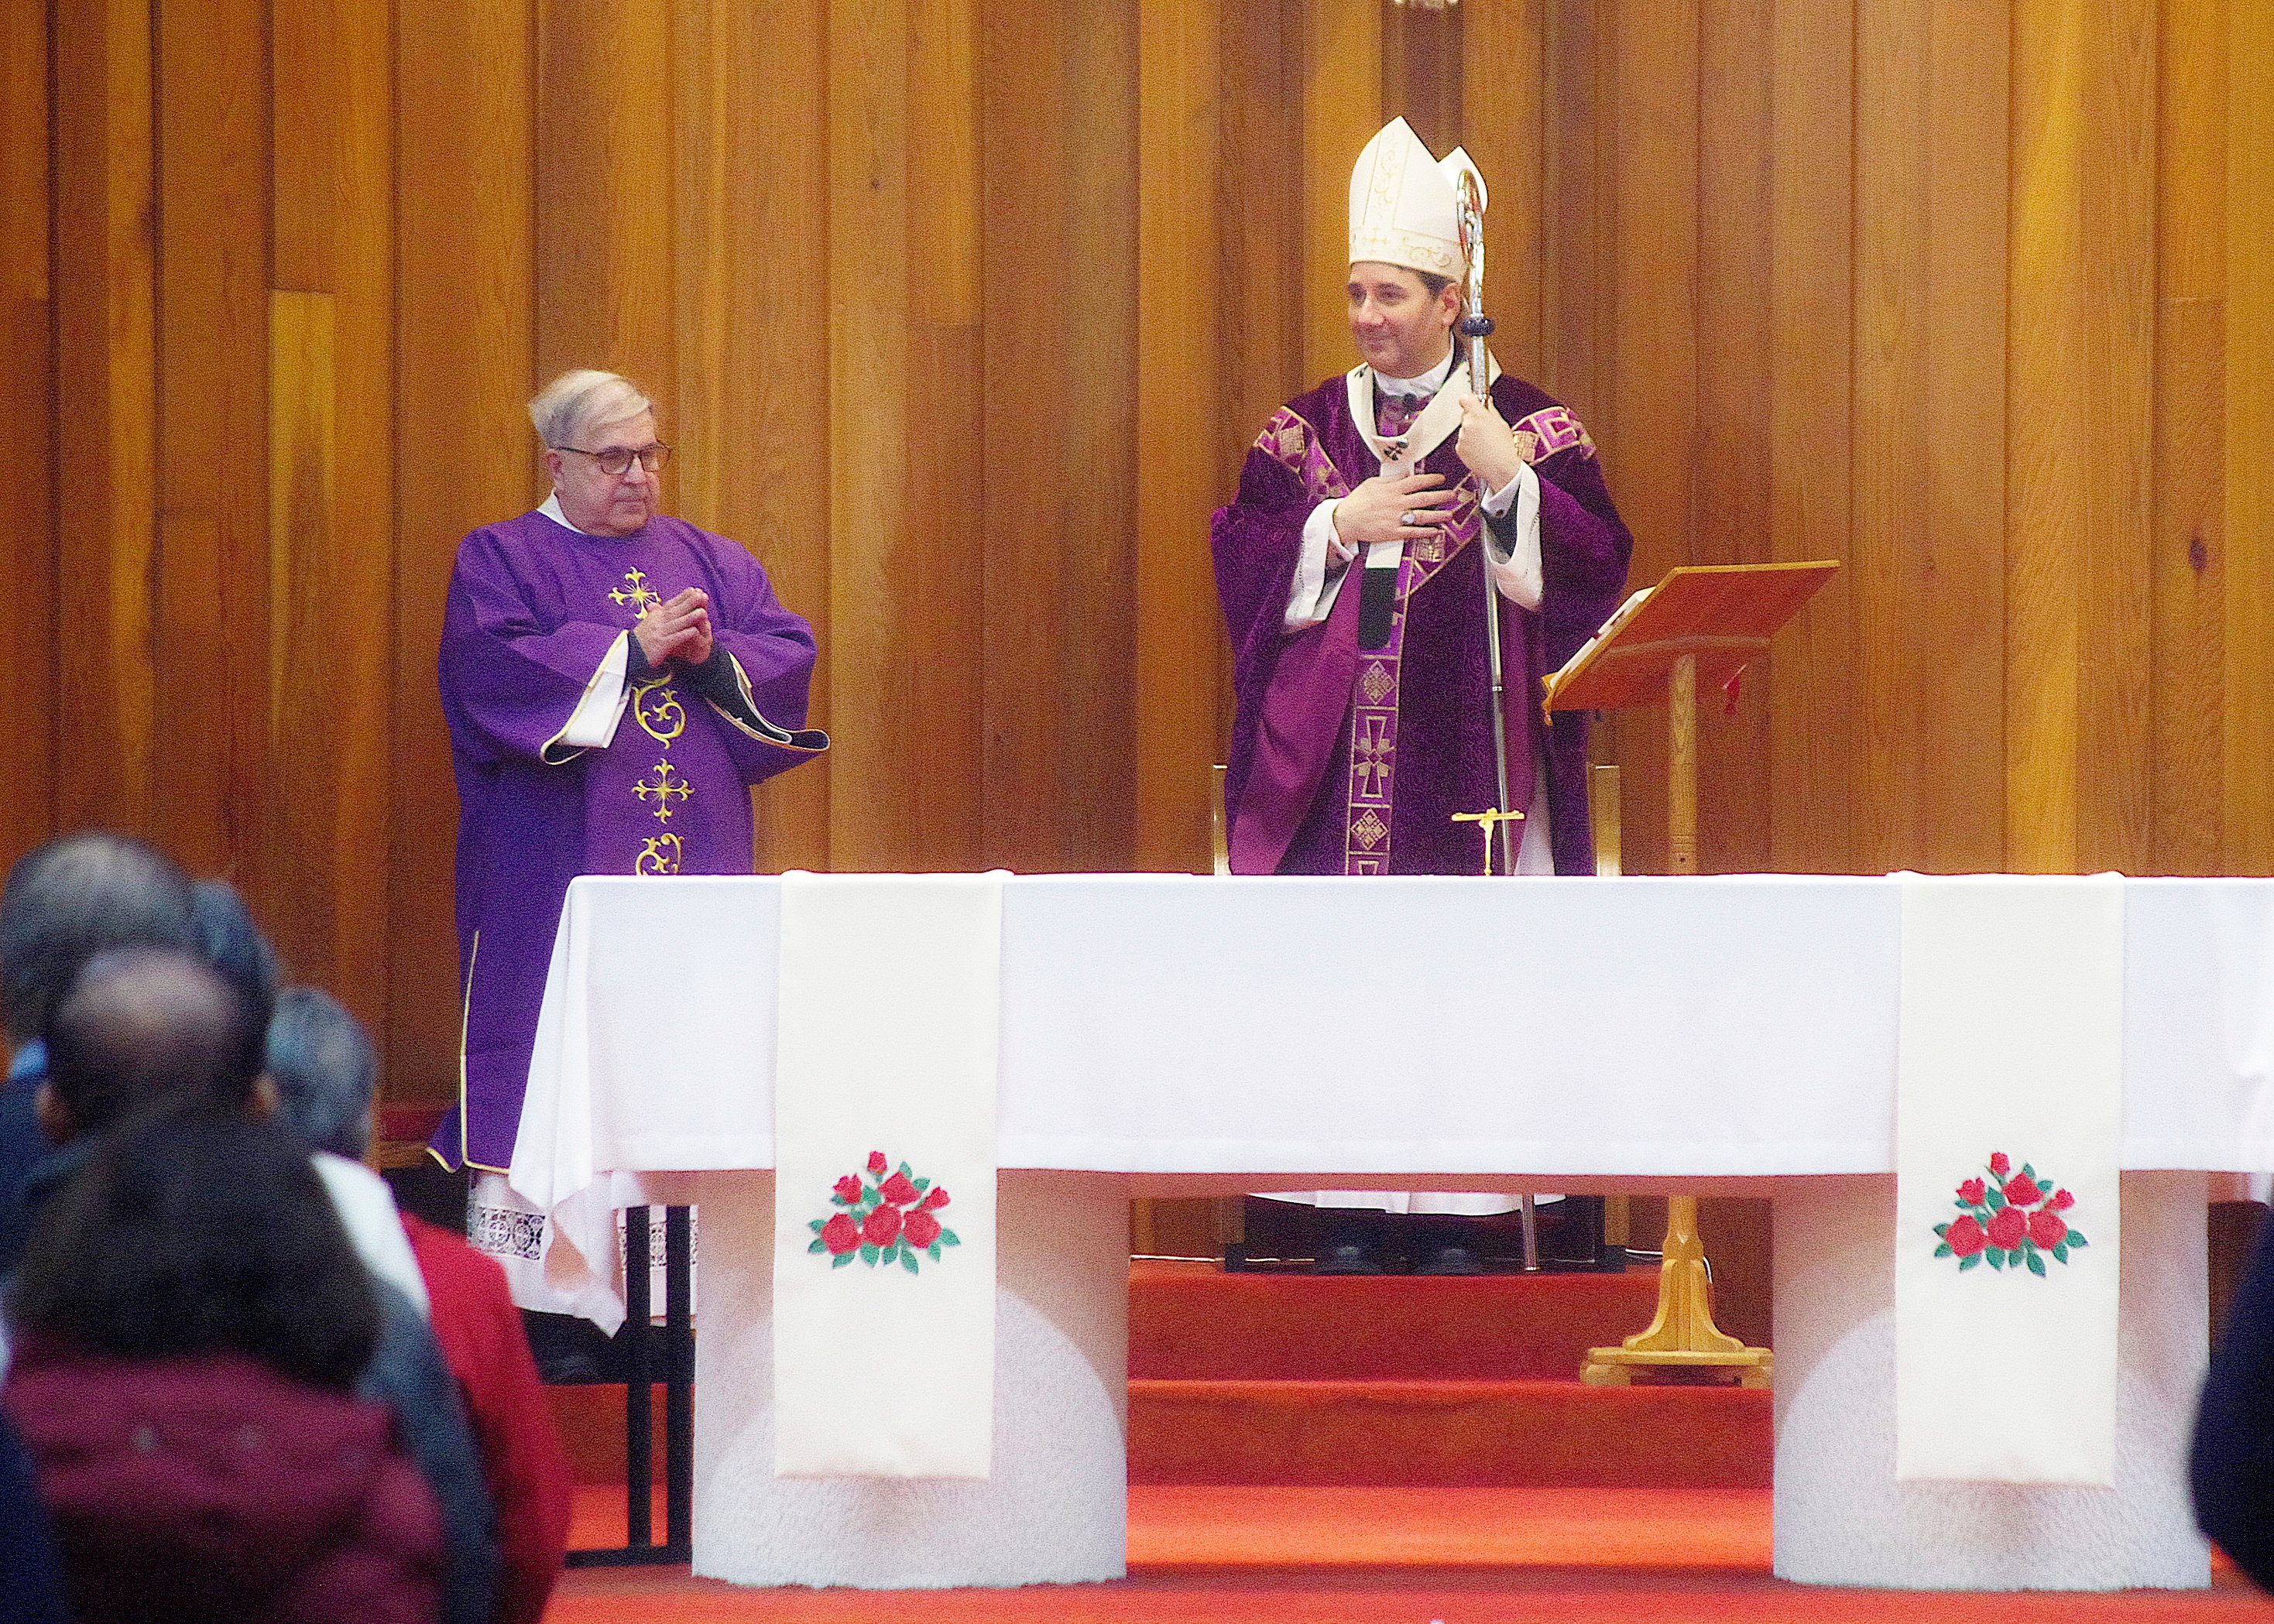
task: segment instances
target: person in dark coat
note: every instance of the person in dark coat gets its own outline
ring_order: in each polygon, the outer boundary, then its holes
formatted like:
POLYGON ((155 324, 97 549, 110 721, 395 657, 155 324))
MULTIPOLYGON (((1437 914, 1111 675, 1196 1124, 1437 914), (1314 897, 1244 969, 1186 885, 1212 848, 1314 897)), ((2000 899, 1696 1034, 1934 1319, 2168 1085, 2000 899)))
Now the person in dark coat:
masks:
POLYGON ((2200 1526, 2261 1588, 2274 1589, 2274 1224, 2263 1224, 2246 1274, 2231 1302, 2224 1331, 2215 1347, 2200 1405, 2190 1460, 2195 1511, 2200 1526))
POLYGON ((14 1350, 0 1406, 25 1440, 56 1535, 72 1616, 82 1624, 238 1620, 253 1624, 433 1624, 440 1618, 445 1550, 440 1509, 418 1471, 395 1440, 391 1412, 353 1391, 376 1346, 380 1319, 373 1287, 294 1135, 237 1111, 181 1106, 139 1115, 102 1139, 80 1174, 43 1209, 7 1301, 14 1350))

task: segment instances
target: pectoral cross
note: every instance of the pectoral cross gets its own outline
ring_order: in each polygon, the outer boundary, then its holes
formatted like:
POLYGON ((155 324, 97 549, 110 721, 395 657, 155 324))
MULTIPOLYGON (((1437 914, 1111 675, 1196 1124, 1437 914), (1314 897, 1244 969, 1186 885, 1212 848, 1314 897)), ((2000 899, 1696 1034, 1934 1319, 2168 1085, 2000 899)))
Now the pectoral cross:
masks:
POLYGON ((667 822, 671 815, 670 800, 674 795, 683 800, 691 795, 691 787, 684 782, 673 782, 671 763, 666 760, 655 763, 656 782, 643 780, 634 783, 633 791, 644 802, 653 797, 657 803, 654 815, 659 822, 667 822))
POLYGON ((1501 823, 1522 821, 1525 815, 1520 810, 1503 811, 1496 808, 1491 808, 1476 814, 1451 814, 1451 821, 1479 823, 1484 844, 1483 876, 1489 876, 1492 873, 1492 856, 1495 829, 1501 823))

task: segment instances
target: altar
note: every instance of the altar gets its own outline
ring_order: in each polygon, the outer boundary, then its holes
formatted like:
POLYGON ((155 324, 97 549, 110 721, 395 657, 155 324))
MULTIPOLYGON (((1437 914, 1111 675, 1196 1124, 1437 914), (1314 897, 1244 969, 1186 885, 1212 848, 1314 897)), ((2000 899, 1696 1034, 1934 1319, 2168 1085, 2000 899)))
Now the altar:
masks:
POLYGON ((1081 876, 1007 879, 1002 900, 996 1469, 985 1481, 775 1477, 768 1407, 776 951, 782 882, 768 879, 578 880, 564 909, 513 1170, 515 1188, 551 1214, 560 1266, 606 1255, 613 1207, 651 1198, 703 1204, 703 1335, 698 1342, 695 1571, 741 1582, 904 1586, 1100 1579, 1122 1571, 1126 1198, 1133 1193, 1337 1187, 1766 1192, 1776 1199, 1776 1571, 1806 1582, 1958 1588, 2187 1586, 2208 1583, 2208 1556, 2186 1507, 2185 1446, 2207 1337, 2202 1233, 2207 1175, 2274 1170, 2274 881, 2135 880, 2124 884, 2122 1357, 2113 1488, 1897 1482, 1893 1446, 1893 1152, 1901 891, 1893 879, 1826 877, 1312 880, 1081 876))

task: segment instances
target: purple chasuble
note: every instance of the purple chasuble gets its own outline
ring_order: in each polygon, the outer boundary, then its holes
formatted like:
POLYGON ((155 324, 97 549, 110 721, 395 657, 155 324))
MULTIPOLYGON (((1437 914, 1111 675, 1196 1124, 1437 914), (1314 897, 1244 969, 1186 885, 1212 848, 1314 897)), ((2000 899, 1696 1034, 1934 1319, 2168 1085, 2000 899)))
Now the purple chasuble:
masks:
POLYGON ((474 531, 462 542, 448 589, 438 669, 460 806, 456 876, 463 1029, 460 1099, 433 1141, 446 1163, 505 1171, 514 1148, 541 998, 563 898, 570 879, 587 874, 748 874, 752 868, 753 820, 748 787, 826 747, 824 736, 801 733, 816 647, 807 621, 779 605, 764 570, 742 545, 663 515, 626 538, 585 536, 534 512, 474 531), (613 645, 650 609, 691 585, 707 593, 715 643, 740 668, 740 720, 694 690, 689 673, 675 662, 631 690, 610 744, 586 749, 560 741, 613 645))
MULTIPOLYGON (((1357 646, 1359 580, 1345 579, 1326 622, 1289 635, 1284 622, 1306 522, 1319 502, 1344 496, 1381 469, 1350 413, 1346 379, 1337 376, 1288 404, 1268 423, 1247 455, 1236 502, 1216 512, 1211 530, 1216 576, 1234 652, 1236 716, 1226 781, 1228 839, 1235 873, 1478 874, 1484 845, 1477 826, 1451 819, 1496 804, 1478 491, 1449 438, 1419 464, 1459 490, 1445 538, 1405 547, 1389 646, 1373 651, 1357 646)), ((1592 441, 1568 410, 1532 386, 1503 373, 1493 386, 1494 401, 1540 478, 1544 602, 1534 613, 1495 596, 1501 618, 1511 800, 1525 809, 1533 790, 1532 763, 1545 763, 1555 871, 1592 874, 1594 861, 1586 799, 1586 717, 1562 712, 1550 727, 1540 714, 1543 676, 1570 658, 1619 604, 1632 542, 1606 489, 1592 441)))

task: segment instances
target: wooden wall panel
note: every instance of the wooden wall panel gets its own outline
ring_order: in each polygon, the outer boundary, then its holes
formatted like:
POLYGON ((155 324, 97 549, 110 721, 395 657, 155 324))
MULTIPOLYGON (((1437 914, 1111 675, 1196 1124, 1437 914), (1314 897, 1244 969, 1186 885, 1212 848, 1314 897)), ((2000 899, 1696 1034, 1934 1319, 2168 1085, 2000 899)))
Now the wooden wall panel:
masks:
POLYGON ((152 829, 155 690, 150 577, 154 553, 156 492, 155 270, 152 31, 147 4, 111 0, 54 12, 55 195, 71 203, 58 210, 55 229, 56 362, 58 376, 73 380, 56 398, 56 573, 57 598, 82 608, 84 633, 56 643, 57 740, 70 765, 55 778, 56 826, 65 829, 97 824, 142 832, 152 829))
POLYGON ((1382 101, 1382 7, 1379 0, 1301 0, 1304 26, 1302 65, 1303 251, 1299 295, 1302 304, 1303 376, 1313 382, 1347 370, 1356 361, 1343 302, 1334 296, 1345 283, 1348 263, 1349 179, 1355 159, 1388 116, 1382 101))
MULTIPOLYGON (((675 14, 674 70, 677 128, 675 342, 680 369, 679 410, 669 433, 677 450, 676 509, 691 521, 747 543, 762 560, 781 600, 812 622, 825 656, 817 668, 811 710, 825 725, 829 712, 830 454, 825 336, 830 321, 826 11, 818 0, 772 0, 755 7, 709 0, 681 0, 675 14)), ((825 761, 777 776, 757 792, 756 863, 762 871, 830 867, 830 767, 825 761)), ((921 808, 907 808, 912 836, 925 827, 921 808)))
MULTIPOLYGON (((394 623, 391 756, 388 1056, 390 1091, 398 1098, 447 1100, 456 1089, 460 1000, 452 899, 456 807, 434 674, 444 594, 457 542, 469 530, 533 507, 543 489, 524 403, 534 388, 534 39, 528 0, 395 0, 395 189, 398 229, 393 267, 395 332, 394 623)), ((388 502, 376 492, 354 492, 355 499, 388 502)))
POLYGON ((1854 566, 1858 840, 1853 855, 1866 872, 1907 866, 1939 870, 1997 869, 2004 860, 2004 477, 2008 41, 2003 16, 1907 0, 1857 0, 1854 566))
POLYGON ((2226 523, 2228 551, 2224 646, 2225 673, 2225 863, 2230 873, 2274 873, 2274 9, 2229 0, 2227 175, 2226 523))
POLYGON ((1220 129, 1217 109, 1224 82, 1218 46, 1224 10, 1219 0, 1140 0, 1136 13, 1146 48, 1138 67, 1138 222, 1133 601, 1133 867, 1206 873, 1210 862, 1208 787, 1216 734, 1217 668, 1224 643, 1209 553, 1209 515, 1225 500, 1220 445, 1241 440, 1244 425, 1224 421, 1222 397, 1191 387, 1224 365, 1223 301, 1195 290, 1218 288, 1217 245, 1224 232, 1215 184, 1220 129))
POLYGON ((155 695, 153 815, 174 854, 197 870, 232 876, 263 918, 273 914, 277 897, 263 854, 275 808, 268 753, 267 545, 267 8, 259 0, 157 0, 155 75, 158 522, 154 575, 155 695), (215 718, 204 728, 178 726, 193 714, 215 718))
POLYGON ((1855 864, 1855 733, 1850 703, 1855 635, 1851 462, 1856 210, 1854 181, 1855 10, 1853 0, 1776 4, 1772 36, 1771 194, 1768 201, 1770 347, 1768 524, 1773 558, 1784 561, 1834 559, 1849 562, 1776 641, 1770 673, 1769 868, 1841 872, 1855 864))
POLYGON ((2007 864, 2022 871, 2067 872, 2107 867, 2138 868, 2148 857, 2148 667, 2151 597, 2141 590, 2142 545, 2148 527, 2155 270, 2154 6, 2146 0, 2022 0, 2014 35, 2008 376, 2007 618, 2007 864))
POLYGON ((2153 421, 2154 511, 2147 583, 2152 596, 2152 870, 2188 875, 2215 875, 2223 866, 2224 586, 2227 577, 2225 512, 2226 19, 2224 0, 2194 0, 2164 6, 2158 56, 2157 318, 2153 421))
MULTIPOLYGON (((58 604, 56 550, 53 539, 56 423, 50 274, 49 25, 44 7, 0 34, 0 138, 19 159, 0 174, 0 392, 17 403, 22 440, 0 476, 0 504, 11 517, 0 547, 0 564, 19 603, 52 612, 58 604)), ((10 861, 52 831, 54 796, 49 771, 56 744, 55 640, 44 635, 19 635, 16 641, 18 706, 15 721, 0 741, 0 861, 10 861)))
MULTIPOLYGON (((1615 499, 1635 538, 1630 579, 1637 586, 1655 582, 1675 565, 1693 561, 1698 470, 1699 0, 1622 0, 1604 41, 1615 63, 1614 179, 1609 191, 1615 230, 1615 256, 1607 280, 1617 339, 1603 379, 1604 400, 1589 425, 1598 441, 1617 448, 1616 461, 1606 460, 1615 499)), ((1664 710, 1621 714, 1615 728, 1630 872, 1667 873, 1664 710)))
POLYGON ((379 5, 312 8, 274 6, 273 282, 269 358, 269 754, 282 793, 267 829, 273 932, 295 972, 328 987, 375 1027, 388 1014, 388 918, 387 873, 393 673, 394 524, 390 504, 361 497, 394 489, 391 159, 393 85, 389 13, 379 5))
POLYGON ((1504 369, 1538 382, 1544 357, 1542 277, 1545 168, 1543 134, 1546 66, 1545 0, 1503 0, 1467 11, 1462 19, 1460 142, 1486 175, 1488 191, 1486 307, 1495 324, 1492 350, 1504 369))

